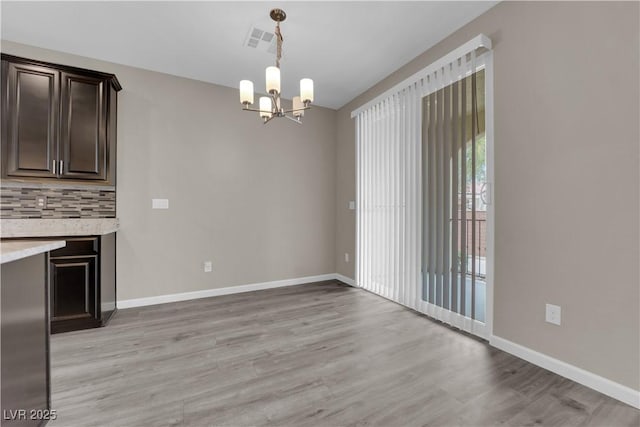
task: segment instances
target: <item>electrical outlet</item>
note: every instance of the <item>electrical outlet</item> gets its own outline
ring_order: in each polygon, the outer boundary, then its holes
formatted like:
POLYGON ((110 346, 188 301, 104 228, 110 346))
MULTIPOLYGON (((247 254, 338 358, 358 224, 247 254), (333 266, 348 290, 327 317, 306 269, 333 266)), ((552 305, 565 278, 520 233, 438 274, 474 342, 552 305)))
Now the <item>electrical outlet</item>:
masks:
POLYGON ((546 304, 546 309, 545 318, 546 322, 551 323, 557 325, 561 325, 561 307, 556 305, 546 304))
POLYGON ((344 255, 344 259, 347 264, 349 261, 349 253, 345 253, 344 255))
POLYGON ((37 196, 36 201, 36 207, 40 209, 46 209, 47 205, 47 196, 43 195, 41 196, 37 196))
POLYGON ((204 272, 212 272, 212 262, 210 261, 205 261, 204 264, 204 272))

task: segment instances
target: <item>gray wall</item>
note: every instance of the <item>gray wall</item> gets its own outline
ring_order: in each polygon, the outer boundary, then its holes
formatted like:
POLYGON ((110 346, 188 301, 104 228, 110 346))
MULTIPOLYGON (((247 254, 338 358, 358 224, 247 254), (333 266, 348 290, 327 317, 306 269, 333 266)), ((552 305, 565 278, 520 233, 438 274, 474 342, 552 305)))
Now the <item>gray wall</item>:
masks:
POLYGON ((503 2, 407 64, 341 109, 337 118, 336 268, 339 273, 354 278, 354 263, 344 263, 344 252, 355 253, 355 217, 346 204, 355 198, 354 122, 348 117, 351 111, 478 34, 483 32, 494 41, 495 101, 495 293, 494 334, 636 389, 640 389, 639 162, 639 3, 503 2), (544 323, 544 306, 546 302, 562 305, 562 327, 544 323))
POLYGON ((242 112, 237 90, 173 76, 3 41, 2 52, 58 63, 115 73, 124 88, 119 94, 118 137, 117 213, 121 223, 117 248, 118 299, 121 300, 323 274, 335 272, 335 111, 323 108, 314 108, 306 114, 304 126, 278 119, 264 127, 255 113, 242 112), (151 210, 151 198, 169 198, 170 210, 151 210), (204 273, 202 263, 205 259, 213 261, 213 273, 204 273))

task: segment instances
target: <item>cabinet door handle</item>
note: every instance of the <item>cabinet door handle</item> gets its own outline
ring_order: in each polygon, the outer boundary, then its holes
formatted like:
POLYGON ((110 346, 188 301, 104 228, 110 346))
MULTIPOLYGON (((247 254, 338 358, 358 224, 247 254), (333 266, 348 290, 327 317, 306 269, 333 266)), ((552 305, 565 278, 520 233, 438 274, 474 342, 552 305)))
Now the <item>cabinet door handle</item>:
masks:
POLYGON ((64 161, 62 160, 60 160, 59 170, 59 174, 63 175, 63 167, 64 161))
POLYGON ((56 175, 56 167, 57 161, 55 160, 52 161, 53 174, 56 175))

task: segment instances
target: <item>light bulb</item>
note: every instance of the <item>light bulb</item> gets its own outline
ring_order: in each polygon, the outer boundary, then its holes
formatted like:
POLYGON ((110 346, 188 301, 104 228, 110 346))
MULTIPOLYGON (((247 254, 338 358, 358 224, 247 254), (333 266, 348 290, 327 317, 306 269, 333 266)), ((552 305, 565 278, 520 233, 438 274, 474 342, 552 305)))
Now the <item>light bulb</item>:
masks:
POLYGON ((308 78, 304 78, 300 80, 300 96, 303 103, 313 102, 314 96, 313 80, 308 78))
POLYGON ((266 67, 266 73, 265 71, 266 79, 266 88, 267 92, 271 94, 275 94, 280 93, 280 86, 281 88, 280 79, 280 69, 274 66, 266 67))
POLYGON ((300 97, 299 96, 295 96, 292 100, 292 109, 295 110, 291 113, 296 117, 300 117, 304 116, 304 105, 300 97))
POLYGON ((244 105, 253 104, 254 100, 254 89, 253 82, 248 80, 240 80, 240 102, 244 105))
POLYGON ((267 97, 260 97, 259 101, 260 111, 259 113, 261 118, 270 118, 272 115, 272 103, 271 98, 267 97))

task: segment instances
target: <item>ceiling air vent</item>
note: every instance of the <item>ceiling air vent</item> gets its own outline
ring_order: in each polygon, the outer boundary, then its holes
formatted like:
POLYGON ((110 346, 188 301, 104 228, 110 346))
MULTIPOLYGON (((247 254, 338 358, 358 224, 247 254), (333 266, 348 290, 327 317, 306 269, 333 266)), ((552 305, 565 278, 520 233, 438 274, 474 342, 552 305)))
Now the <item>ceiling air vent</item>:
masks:
POLYGON ((252 27, 249 32, 244 45, 250 48, 258 49, 258 50, 274 54, 276 53, 276 38, 273 32, 265 31, 255 27, 252 27))

